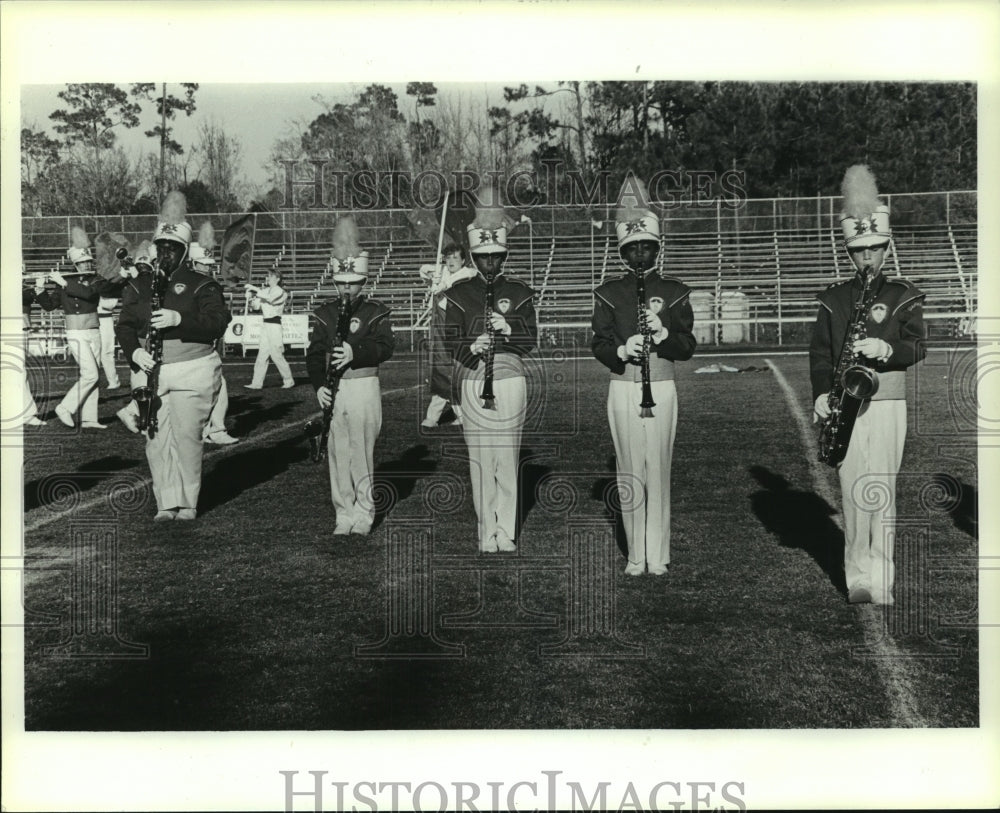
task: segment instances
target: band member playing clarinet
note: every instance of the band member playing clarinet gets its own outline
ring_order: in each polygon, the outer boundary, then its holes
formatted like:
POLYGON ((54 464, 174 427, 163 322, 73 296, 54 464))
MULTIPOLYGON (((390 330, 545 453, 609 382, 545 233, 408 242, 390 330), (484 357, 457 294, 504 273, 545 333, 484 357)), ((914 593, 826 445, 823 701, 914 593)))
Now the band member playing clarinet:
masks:
POLYGON ((187 259, 193 231, 185 219, 187 204, 182 193, 175 191, 167 195, 153 239, 157 254, 151 274, 140 274, 126 286, 116 336, 133 370, 147 374, 152 401, 141 415, 138 426, 146 435, 146 453, 151 469, 154 496, 158 505, 154 521, 195 520, 200 490, 203 448, 202 434, 221 384, 221 361, 215 350, 215 341, 223 335, 230 320, 221 289, 217 282, 194 271, 187 259))
POLYGON ((888 208, 880 202, 875 179, 866 165, 854 165, 846 171, 842 186, 844 211, 841 222, 846 249, 856 272, 852 280, 833 284, 818 296, 820 302, 810 347, 810 370, 816 420, 823 420, 819 454, 825 462, 838 467, 844 514, 846 586, 850 603, 893 604, 894 565, 893 554, 896 479, 901 463, 906 432, 905 370, 924 358, 926 336, 922 312, 924 294, 902 277, 885 278, 881 270, 891 238, 888 208), (873 510, 854 490, 878 485, 887 498, 873 510))
POLYGON ((507 232, 502 207, 489 205, 477 208, 475 221, 468 226, 471 254, 479 274, 447 290, 446 339, 452 356, 460 363, 454 387, 460 394, 463 433, 469 450, 472 491, 478 522, 479 549, 484 552, 515 551, 518 462, 527 399, 525 374, 522 358, 537 345, 537 325, 533 300, 534 292, 527 284, 505 275, 502 268, 507 257, 507 232))
POLYGON ((361 294, 368 275, 368 254, 360 250, 357 226, 349 215, 339 220, 333 235, 332 277, 339 294, 314 312, 314 323, 306 358, 307 370, 319 404, 323 409, 322 424, 315 433, 306 425, 322 456, 324 450, 328 461, 332 502, 336 513, 334 535, 369 534, 375 515, 373 496, 374 446, 381 429, 382 413, 378 365, 392 357, 395 346, 388 307, 361 294))
POLYGON ((647 570, 654 575, 665 575, 670 561, 670 477, 677 418, 677 401, 673 363, 690 359, 695 349, 690 289, 675 277, 661 277, 655 270, 660 234, 658 217, 650 210, 647 195, 640 181, 630 173, 623 186, 616 215, 616 227, 620 256, 629 271, 619 278, 603 284, 595 290, 592 349, 595 357, 611 371, 607 411, 617 462, 617 472, 628 551, 626 574, 638 576, 647 570))

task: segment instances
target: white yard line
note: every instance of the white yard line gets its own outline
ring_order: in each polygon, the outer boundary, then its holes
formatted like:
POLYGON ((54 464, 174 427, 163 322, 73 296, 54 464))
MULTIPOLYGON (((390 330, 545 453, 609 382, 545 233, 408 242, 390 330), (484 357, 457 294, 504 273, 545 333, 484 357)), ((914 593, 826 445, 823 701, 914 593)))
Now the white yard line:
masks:
MULTIPOLYGON (((205 453, 204 458, 207 459, 230 452, 256 447, 273 437, 292 430, 301 431, 302 421, 313 417, 317 417, 321 414, 318 412, 301 419, 294 424, 283 424, 242 441, 238 444, 222 447, 216 447, 205 453)), ((107 500, 107 494, 102 492, 75 506, 56 513, 52 513, 24 525, 24 533, 35 531, 54 522, 66 519, 69 515, 88 510, 107 500)), ((417 389, 421 385, 412 386, 383 391, 382 398, 417 389)), ((144 485, 151 483, 151 478, 147 475, 139 481, 144 485)), ((45 510, 40 508, 36 511, 45 510)))
MULTIPOLYGON (((869 650, 877 653, 874 660, 891 699, 893 722, 900 727, 924 728, 928 724, 918 710, 913 690, 904 665, 904 658, 884 628, 881 613, 872 605, 859 605, 859 616, 866 646, 869 650)), ((772 371, 785 396, 789 408, 796 421, 804 449, 810 462, 810 475, 815 492, 832 506, 840 506, 839 496, 831 486, 829 476, 829 468, 817 459, 817 431, 786 378, 777 366, 765 357, 765 362, 772 371)), ((844 530, 839 511, 833 518, 837 525, 844 530)))

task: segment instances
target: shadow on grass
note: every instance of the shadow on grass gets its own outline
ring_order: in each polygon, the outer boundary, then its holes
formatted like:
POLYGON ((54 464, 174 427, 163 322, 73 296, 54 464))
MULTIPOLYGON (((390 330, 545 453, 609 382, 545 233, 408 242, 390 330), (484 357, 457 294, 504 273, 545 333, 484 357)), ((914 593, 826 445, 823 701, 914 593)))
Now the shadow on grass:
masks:
POLYGON ((375 466, 373 477, 373 486, 376 496, 375 502, 377 507, 373 528, 377 528, 388 516, 396 505, 411 496, 418 481, 430 475, 437 469, 439 460, 429 458, 429 448, 422 443, 405 450, 397 459, 380 463, 375 466))
MULTIPOLYGON (((954 506, 948 510, 955 528, 978 540, 978 491, 975 487, 963 481, 958 481, 959 490, 954 506)), ((953 488, 956 478, 944 473, 932 475, 931 484, 939 486, 943 494, 948 494, 953 488)))
POLYGON ((594 483, 591 494, 591 498, 604 502, 604 517, 612 527, 616 546, 625 558, 628 558, 628 547, 617 484, 617 462, 614 455, 609 455, 606 462, 606 467, 610 472, 609 476, 598 478, 594 483))
POLYGON ((226 415, 232 419, 231 432, 238 437, 246 436, 258 427, 269 422, 279 422, 284 420, 296 410, 301 402, 299 398, 289 401, 280 402, 264 408, 260 408, 260 396, 231 396, 230 405, 226 415))
POLYGON ((553 466, 532 462, 538 455, 531 449, 522 448, 519 455, 518 468, 519 473, 518 484, 517 520, 516 524, 515 537, 519 537, 527 518, 537 501, 537 487, 544 477, 553 471, 553 466))
MULTIPOLYGON (((241 494, 271 480, 294 465, 307 462, 309 452, 304 438, 297 435, 271 445, 235 453, 217 461, 212 469, 203 478, 198 507, 199 515, 204 514, 232 500, 241 494)), ((313 469, 304 469, 304 476, 312 476, 313 469)), ((281 498, 276 497, 277 507, 280 511, 281 498)))
POLYGON ((233 676, 218 668, 213 658, 225 637, 220 629, 210 631, 213 622, 209 618, 189 619, 179 626, 160 625, 153 636, 140 636, 150 647, 150 656, 144 659, 94 660, 90 665, 74 660, 41 658, 25 665, 25 729, 29 731, 156 731, 212 729, 232 724, 230 711, 222 710, 233 698, 230 682, 233 676), (60 692, 49 692, 45 687, 61 685, 60 692))
POLYGON ((834 587, 843 595, 847 594, 843 564, 844 556, 844 534, 831 518, 838 511, 814 492, 793 490, 785 476, 756 465, 747 470, 764 489, 750 495, 752 509, 767 530, 778 537, 780 544, 785 547, 800 549, 809 554, 829 578, 834 587))
POLYGON ((30 511, 41 506, 48 505, 59 500, 67 485, 78 492, 86 492, 121 471, 133 468, 141 462, 137 459, 124 458, 119 455, 114 455, 93 460, 79 466, 75 472, 61 473, 52 473, 24 485, 24 510, 30 511))

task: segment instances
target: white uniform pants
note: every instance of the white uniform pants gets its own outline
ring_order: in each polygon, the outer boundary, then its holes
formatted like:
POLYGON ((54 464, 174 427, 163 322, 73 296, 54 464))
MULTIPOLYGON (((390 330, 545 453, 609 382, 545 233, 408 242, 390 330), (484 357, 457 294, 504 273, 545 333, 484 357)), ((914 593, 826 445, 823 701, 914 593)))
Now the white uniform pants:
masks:
POLYGON ((202 458, 203 452, 202 434, 221 383, 221 359, 213 352, 206 356, 192 360, 162 365, 159 371, 158 392, 162 402, 158 411, 158 429, 152 439, 147 439, 146 452, 152 474, 153 488, 158 510, 181 508, 196 508, 201 485, 202 458))
POLYGON ((66 340, 71 354, 80 367, 80 378, 63 398, 60 404, 70 415, 78 416, 81 422, 93 423, 98 421, 98 383, 99 371, 98 360, 101 350, 100 331, 96 328, 78 330, 66 330, 66 340))
MULTIPOLYGON (((19 407, 15 406, 16 402, 14 398, 0 397, 0 407, 2 411, 0 415, 0 425, 5 429, 11 429, 19 427, 32 418, 37 417, 38 409, 30 390, 30 384, 28 375, 27 356, 22 342, 12 341, 3 345, 3 354, 10 357, 10 360, 4 359, 4 367, 15 370, 19 367, 22 371, 22 394, 19 407)), ((8 394, 5 389, 4 396, 8 394)))
POLYGON ((848 590, 859 588, 868 589, 876 603, 891 603, 895 571, 893 557, 896 510, 896 479, 901 464, 906 433, 906 401, 900 400, 870 401, 857 418, 846 456, 838 471, 842 492, 845 539, 845 577, 848 590))
POLYGON ((617 479, 628 548, 629 563, 635 566, 647 565, 651 569, 669 565, 670 559, 671 466, 677 421, 677 399, 675 382, 671 380, 651 382, 654 405, 652 418, 640 418, 639 413, 642 383, 612 380, 609 387, 607 410, 617 461, 617 479))
POLYGON ((359 378, 341 379, 335 400, 327 449, 332 502, 335 509, 337 528, 345 531, 358 526, 364 533, 369 530, 375 515, 372 482, 374 470, 373 454, 375 442, 381 429, 382 415, 380 384, 377 375, 359 378))
POLYGON ((472 493, 478 521, 478 534, 481 547, 494 538, 504 541, 513 541, 515 537, 517 512, 519 454, 526 407, 526 381, 523 376, 494 380, 496 411, 483 409, 481 395, 483 384, 482 378, 467 378, 462 381, 463 434, 468 447, 472 493))
POLYGON ((209 418, 204 430, 204 437, 207 438, 214 434, 221 433, 226 431, 225 420, 228 409, 229 401, 227 384, 225 378, 221 376, 221 382, 217 397, 213 405, 209 418))
POLYGON ((285 384, 293 383, 293 377, 288 363, 284 357, 284 349, 281 324, 265 323, 262 326, 258 351, 253 370, 252 387, 262 387, 265 378, 269 358, 273 361, 285 384))
POLYGON ((99 329, 101 346, 100 355, 101 364, 104 370, 107 380, 109 389, 116 389, 121 386, 116 366, 115 347, 115 332, 114 319, 110 317, 99 318, 99 329))

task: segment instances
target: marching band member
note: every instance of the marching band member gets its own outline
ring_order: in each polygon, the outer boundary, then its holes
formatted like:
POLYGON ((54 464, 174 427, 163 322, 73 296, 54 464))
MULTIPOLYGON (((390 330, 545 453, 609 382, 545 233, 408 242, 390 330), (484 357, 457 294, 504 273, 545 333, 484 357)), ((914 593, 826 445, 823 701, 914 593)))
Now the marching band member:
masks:
POLYGON ((134 370, 139 369, 156 382, 146 448, 158 510, 153 521, 196 519, 203 451, 202 434, 221 383, 221 361, 214 348, 216 340, 223 335, 230 318, 219 284, 194 271, 187 260, 192 233, 185 219, 186 202, 182 193, 173 191, 166 198, 153 239, 156 248, 158 268, 154 274, 141 274, 126 285, 117 332, 118 340, 134 370), (150 353, 140 341, 154 329, 162 343, 158 354, 150 353), (155 298, 159 300, 159 308, 150 310, 155 298))
MULTIPOLYGON (((156 257, 155 246, 148 240, 144 240, 137 249, 134 264, 130 269, 122 269, 133 279, 143 274, 148 275, 152 273, 154 261, 156 257)), ((128 430, 136 434, 140 432, 138 423, 139 419, 139 408, 135 400, 130 400, 126 406, 118 410, 116 415, 128 430)), ((130 364, 130 390, 133 391, 146 385, 146 372, 130 364)))
POLYGON ((894 570, 893 552, 896 479, 901 463, 906 432, 905 370, 924 358, 926 333, 922 313, 924 294, 902 277, 885 278, 881 270, 891 238, 888 208, 880 202, 875 179, 866 165, 855 165, 848 169, 843 180, 844 211, 841 222, 845 247, 856 272, 853 279, 833 284, 817 296, 820 302, 810 347, 810 371, 816 419, 826 421, 831 415, 830 394, 835 385, 843 349, 849 362, 875 370, 875 392, 861 404, 838 475, 842 493, 845 539, 845 578, 850 603, 893 604, 894 570), (864 505, 853 490, 862 478, 865 485, 878 484, 886 496, 886 504, 874 510, 864 505), (857 314, 859 325, 851 324, 857 314), (862 329, 855 339, 855 327, 862 329))
MULTIPOLYGON (((432 302, 429 336, 429 344, 431 368, 430 381, 432 396, 422 426, 427 427, 436 427, 452 396, 452 379, 453 361, 445 346, 444 325, 448 299, 445 294, 454 284, 476 276, 476 269, 465 264, 462 248, 453 243, 446 246, 443 251, 444 266, 432 265, 422 266, 419 272, 422 278, 429 283, 432 302)), ((454 402, 451 407, 455 415, 455 424, 461 426, 461 406, 454 402)))
POLYGON ((375 516, 372 488, 374 445, 381 429, 382 412, 378 365, 392 357, 395 345, 388 308, 360 293, 368 276, 368 254, 360 250, 357 226, 349 215, 339 221, 334 231, 332 260, 338 296, 316 309, 306 360, 307 370, 319 404, 326 411, 332 404, 327 449, 332 503, 336 513, 334 535, 369 533, 375 516))
MULTIPOLYGON (((229 402, 227 382, 223 374, 219 391, 203 433, 203 442, 218 445, 232 445, 238 443, 239 439, 231 436, 227 431, 225 423, 229 402)), ((198 241, 191 244, 190 251, 192 266, 197 273, 213 278, 216 264, 212 254, 215 245, 214 230, 210 222, 206 221, 199 228, 198 241)))
POLYGON ((477 209, 474 222, 467 227, 472 257, 479 273, 447 290, 446 335, 451 354, 457 362, 455 387, 460 393, 464 437, 468 447, 472 490, 477 519, 479 548, 482 552, 515 551, 518 463, 527 398, 525 369, 521 358, 531 352, 537 344, 537 326, 532 289, 522 281, 506 276, 502 269, 507 257, 507 229, 501 207, 486 205, 477 209))
POLYGON ((118 390, 121 386, 116 365, 115 348, 116 343, 115 339, 114 310, 118 305, 119 301, 118 291, 101 294, 98 300, 97 313, 99 323, 100 343, 100 361, 107 380, 107 386, 109 390, 118 390))
POLYGON ((74 427, 76 418, 80 419, 82 428, 107 429, 98 420, 98 394, 99 359, 101 352, 101 339, 97 314, 99 294, 103 283, 94 276, 94 263, 86 234, 80 227, 73 227, 71 235, 72 245, 66 253, 79 275, 76 279, 68 279, 57 271, 50 272, 49 279, 60 287, 57 292, 39 291, 35 300, 47 312, 61 306, 65 315, 67 345, 80 370, 80 377, 55 409, 56 415, 65 426, 74 427))
POLYGON ((263 289, 249 284, 244 287, 251 296, 250 303, 251 310, 261 310, 263 318, 257 357, 254 365, 252 382, 244 388, 257 390, 262 389, 268 365, 269 359, 273 361, 283 380, 282 387, 286 389, 295 387, 295 383, 290 367, 284 356, 284 346, 281 320, 281 315, 288 300, 288 293, 281 287, 282 275, 275 267, 267 272, 267 286, 263 289))
POLYGON ((660 234, 658 217, 649 209, 644 187, 632 174, 622 187, 616 219, 619 254, 628 270, 622 276, 595 289, 592 353, 610 372, 607 412, 616 455, 619 488, 628 549, 627 575, 666 574, 670 559, 670 528, 671 466, 677 419, 677 400, 673 364, 691 358, 696 345, 689 288, 675 277, 661 277, 655 270, 660 234))
POLYGON ((22 407, 19 415, 22 425, 35 427, 42 426, 46 423, 38 415, 38 408, 31 392, 27 371, 28 339, 30 332, 30 309, 36 298, 44 289, 45 275, 36 275, 34 282, 34 287, 22 283, 22 340, 20 344, 15 346, 15 352, 20 353, 23 372, 22 407))

